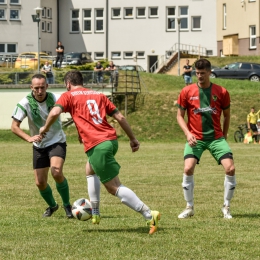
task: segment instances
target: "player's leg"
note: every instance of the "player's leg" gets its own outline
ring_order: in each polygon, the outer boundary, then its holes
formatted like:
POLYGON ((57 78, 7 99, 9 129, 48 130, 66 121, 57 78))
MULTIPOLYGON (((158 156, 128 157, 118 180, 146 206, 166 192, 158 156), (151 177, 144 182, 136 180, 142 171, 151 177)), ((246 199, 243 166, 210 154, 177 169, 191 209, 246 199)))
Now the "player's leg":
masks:
POLYGON ((55 200, 53 196, 52 190, 48 183, 48 172, 50 164, 48 153, 45 149, 39 149, 35 147, 33 147, 33 166, 36 186, 37 186, 41 196, 45 201, 49 207, 46 210, 43 215, 43 217, 48 217, 52 215, 58 208, 58 205, 55 200))
POLYGON ((209 150, 218 163, 222 165, 225 171, 224 188, 224 203, 222 208, 222 212, 225 218, 229 219, 233 217, 232 216, 230 212, 230 202, 234 194, 235 188, 236 186, 235 169, 232 152, 228 144, 224 138, 222 138, 215 140, 210 144, 209 149, 209 150))
POLYGON ((178 218, 181 219, 188 218, 194 215, 194 172, 196 164, 199 162, 201 155, 205 148, 205 144, 201 141, 197 141, 197 145, 193 147, 189 146, 188 142, 185 144, 184 155, 184 169, 182 185, 184 196, 185 201, 186 199, 186 206, 185 210, 178 215, 178 218))
POLYGON ((68 182, 63 173, 63 167, 66 156, 66 143, 58 143, 53 145, 49 148, 50 165, 51 171, 51 172, 56 184, 56 188, 62 199, 64 209, 67 217, 69 218, 73 218, 73 216, 71 210, 70 198, 69 187, 68 182))
POLYGON ((87 181, 88 193, 92 208, 92 223, 95 224, 99 224, 100 220, 100 212, 99 208, 100 202, 100 181, 99 179, 93 170, 89 162, 87 162, 86 167, 86 175, 87 181))

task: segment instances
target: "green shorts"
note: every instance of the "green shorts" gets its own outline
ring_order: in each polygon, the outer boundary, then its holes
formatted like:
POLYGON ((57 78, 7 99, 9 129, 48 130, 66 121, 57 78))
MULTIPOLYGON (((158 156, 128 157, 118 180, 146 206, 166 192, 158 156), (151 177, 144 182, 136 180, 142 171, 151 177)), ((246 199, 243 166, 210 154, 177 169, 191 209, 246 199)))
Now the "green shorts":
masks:
POLYGON ((196 146, 191 147, 188 143, 185 144, 184 155, 184 159, 191 158, 195 158, 198 160, 197 164, 199 164, 200 159, 203 152, 207 149, 219 164, 221 164, 221 160, 227 158, 233 159, 232 151, 231 150, 226 140, 223 137, 212 141, 205 141, 197 140, 197 142, 196 146))
POLYGON ((105 183, 111 180, 119 174, 120 166, 117 162, 114 157, 117 152, 118 148, 118 141, 116 140, 109 140, 111 141, 106 141, 99 144, 88 151, 86 153, 88 157, 89 163, 91 164, 92 168, 102 183, 105 183))

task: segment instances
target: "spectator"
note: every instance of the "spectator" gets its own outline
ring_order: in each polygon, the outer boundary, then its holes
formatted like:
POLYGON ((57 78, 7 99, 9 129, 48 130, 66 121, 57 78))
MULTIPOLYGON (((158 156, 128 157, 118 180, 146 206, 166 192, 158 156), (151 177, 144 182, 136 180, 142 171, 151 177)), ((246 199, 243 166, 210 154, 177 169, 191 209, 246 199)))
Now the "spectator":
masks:
POLYGON ((103 67, 99 61, 98 61, 95 67, 94 68, 95 73, 96 71, 96 77, 98 85, 99 83, 103 83, 103 67))
POLYGON ((192 83, 192 78, 191 74, 192 70, 192 66, 189 65, 189 61, 187 58, 186 62, 186 66, 185 64, 183 68, 184 70, 184 78, 186 86, 192 83))
POLYGON ((260 109, 256 114, 255 112, 255 108, 253 107, 251 107, 251 111, 247 116, 247 121, 248 129, 251 129, 252 133, 252 137, 254 140, 254 144, 258 143, 257 142, 257 139, 258 133, 256 125, 257 121, 257 118, 260 112, 260 109))
POLYGON ((44 66, 42 67, 41 71, 45 73, 46 79, 46 83, 49 84, 53 84, 53 74, 51 68, 51 66, 48 61, 46 61, 44 66))
POLYGON ((56 49, 57 55, 55 65, 55 67, 58 67, 57 65, 58 61, 60 61, 60 65, 59 67, 61 67, 63 59, 64 51, 64 47, 60 41, 59 41, 57 46, 56 49))
POLYGON ((106 69, 104 70, 112 72, 111 73, 110 79, 110 83, 114 83, 115 87, 117 87, 118 83, 118 74, 117 70, 116 65, 114 65, 113 61, 110 61, 110 62, 106 69))

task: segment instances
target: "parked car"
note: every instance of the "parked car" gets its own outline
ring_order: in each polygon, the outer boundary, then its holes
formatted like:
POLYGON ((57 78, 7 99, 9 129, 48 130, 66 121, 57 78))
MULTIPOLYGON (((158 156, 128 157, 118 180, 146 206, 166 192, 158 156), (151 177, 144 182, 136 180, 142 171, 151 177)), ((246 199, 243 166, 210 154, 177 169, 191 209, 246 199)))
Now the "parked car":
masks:
POLYGON ((259 82, 260 78, 260 64, 255 63, 243 62, 237 62, 224 66, 226 67, 220 68, 213 68, 211 71, 211 78, 215 78, 218 77, 223 78, 242 79, 248 79, 251 81, 259 82))
POLYGON ((86 52, 69 52, 64 54, 63 61, 61 67, 66 67, 68 65, 83 65, 87 63, 92 63, 93 61, 90 55, 86 52))
MULTIPOLYGON (((27 69, 31 68, 32 69, 37 69, 38 67, 38 52, 22 52, 24 53, 19 54, 15 62, 15 68, 20 68, 27 69)), ((49 61, 51 65, 52 63, 51 56, 44 52, 41 52, 39 53, 40 57, 40 67, 41 67, 46 63, 44 62, 49 61)))
POLYGON ((137 71, 141 72, 145 72, 145 70, 139 65, 122 65, 121 67, 120 65, 118 69, 121 70, 137 71))

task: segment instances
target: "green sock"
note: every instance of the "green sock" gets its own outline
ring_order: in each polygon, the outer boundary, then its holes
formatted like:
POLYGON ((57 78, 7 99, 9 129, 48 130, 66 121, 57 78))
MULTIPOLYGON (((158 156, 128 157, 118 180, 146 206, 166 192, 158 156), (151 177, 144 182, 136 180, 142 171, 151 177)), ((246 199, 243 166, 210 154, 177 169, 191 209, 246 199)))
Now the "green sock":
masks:
POLYGON ((70 204, 69 187, 66 179, 66 177, 62 183, 56 183, 56 186, 57 190, 59 193, 62 199, 64 207, 65 206, 71 205, 70 204))
POLYGON ((50 186, 49 185, 48 183, 47 186, 45 190, 39 190, 40 193, 42 197, 50 207, 55 207, 57 203, 56 202, 54 199, 52 192, 52 190, 50 186))

